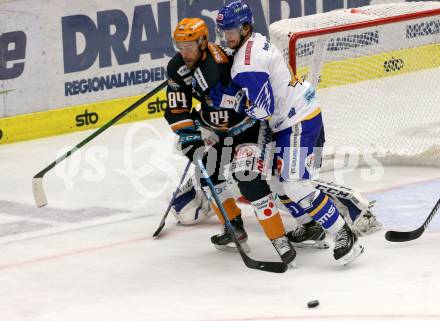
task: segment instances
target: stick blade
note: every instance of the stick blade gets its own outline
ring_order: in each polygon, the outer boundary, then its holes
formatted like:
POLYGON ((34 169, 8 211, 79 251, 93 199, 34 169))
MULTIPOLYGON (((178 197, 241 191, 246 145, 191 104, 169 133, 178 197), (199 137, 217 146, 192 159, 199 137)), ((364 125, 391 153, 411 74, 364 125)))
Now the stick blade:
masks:
POLYGON ((153 237, 157 237, 162 230, 164 228, 165 224, 166 223, 162 222, 161 223, 155 232, 154 231, 153 237))
POLYGON ((248 258, 249 259, 245 260, 245 264, 248 268, 255 269, 262 271, 270 272, 275 273, 283 273, 287 271, 288 270, 288 266, 286 263, 282 262, 269 262, 257 261, 253 260, 248 257, 248 258))
POLYGON ((387 241, 394 242, 404 242, 414 240, 418 238, 419 238, 423 231, 424 230, 418 230, 409 232, 392 231, 388 231, 385 233, 385 237, 387 241))
POLYGON ((32 180, 32 186, 33 194, 36 206, 38 207, 42 207, 47 205, 47 199, 44 191, 43 184, 43 178, 41 177, 34 177, 32 180))

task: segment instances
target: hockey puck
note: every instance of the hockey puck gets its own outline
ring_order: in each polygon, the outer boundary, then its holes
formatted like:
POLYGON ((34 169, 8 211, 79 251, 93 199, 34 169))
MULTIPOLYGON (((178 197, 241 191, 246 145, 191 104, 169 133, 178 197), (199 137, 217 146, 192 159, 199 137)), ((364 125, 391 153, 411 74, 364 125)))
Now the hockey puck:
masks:
POLYGON ((307 304, 308 308, 314 308, 318 306, 319 305, 319 301, 317 300, 311 300, 313 301, 309 301, 307 304))

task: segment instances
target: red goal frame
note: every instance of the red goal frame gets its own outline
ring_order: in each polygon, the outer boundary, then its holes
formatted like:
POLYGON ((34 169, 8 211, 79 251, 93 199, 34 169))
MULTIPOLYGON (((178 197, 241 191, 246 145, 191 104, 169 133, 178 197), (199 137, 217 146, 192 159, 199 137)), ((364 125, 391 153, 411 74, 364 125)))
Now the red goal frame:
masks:
POLYGON ((388 24, 401 21, 412 20, 425 17, 440 15, 440 9, 432 9, 413 13, 409 13, 405 14, 382 18, 348 24, 330 27, 315 29, 316 30, 303 31, 290 34, 289 45, 289 63, 292 69, 295 74, 297 73, 296 62, 296 45, 299 39, 321 35, 329 34, 344 31, 362 29, 362 28, 388 24))

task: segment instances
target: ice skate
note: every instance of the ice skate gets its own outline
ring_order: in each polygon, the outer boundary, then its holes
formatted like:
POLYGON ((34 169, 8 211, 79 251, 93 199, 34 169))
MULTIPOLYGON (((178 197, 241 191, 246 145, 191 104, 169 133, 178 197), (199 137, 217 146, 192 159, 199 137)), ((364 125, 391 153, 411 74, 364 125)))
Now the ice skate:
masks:
MULTIPOLYGON (((235 245, 232 234, 228 230, 224 223, 222 233, 215 235, 211 237, 211 241, 217 249, 224 251, 231 252, 236 252, 238 251, 235 245)), ((251 250, 247 244, 247 240, 248 236, 243 226, 243 221, 240 215, 230 221, 236 237, 245 253, 249 252, 251 250)))
POLYGON ((285 236, 278 238, 271 241, 276 250, 280 256, 283 262, 292 266, 293 267, 295 266, 294 261, 294 260, 296 256, 296 252, 292 245, 289 242, 285 236))
POLYGON ((316 222, 312 220, 311 222, 304 224, 300 225, 294 230, 287 232, 286 235, 288 239, 295 247, 302 248, 328 249, 329 247, 328 243, 325 240, 326 235, 322 227, 316 222))
POLYGON ((333 252, 334 257, 336 261, 342 265, 346 265, 352 262, 359 256, 363 253, 364 249, 363 246, 358 243, 358 238, 355 233, 353 233, 346 223, 341 229, 340 229, 336 235, 335 240, 335 246, 333 252))

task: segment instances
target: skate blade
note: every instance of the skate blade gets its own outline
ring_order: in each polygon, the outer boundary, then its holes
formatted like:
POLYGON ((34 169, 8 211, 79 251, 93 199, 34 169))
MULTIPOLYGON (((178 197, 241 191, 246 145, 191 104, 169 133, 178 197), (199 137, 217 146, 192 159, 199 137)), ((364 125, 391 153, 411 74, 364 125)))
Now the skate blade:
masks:
POLYGON ((316 249, 327 249, 329 248, 329 244, 325 241, 305 241, 303 242, 298 243, 292 242, 290 242, 293 246, 297 248, 316 249))
MULTIPOLYGON (((221 251, 223 251, 233 253, 238 253, 238 251, 237 247, 230 245, 220 245, 214 244, 215 248, 221 251)), ((249 253, 250 252, 250 248, 246 241, 239 244, 243 247, 242 248, 245 253, 249 253)), ((233 243, 232 243, 232 244, 236 245, 233 243)))
POLYGON ((336 261, 343 266, 345 266, 349 264, 355 260, 364 252, 364 248, 363 246, 356 243, 353 247, 350 252, 349 252, 344 256, 340 258, 340 259, 336 261))

